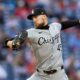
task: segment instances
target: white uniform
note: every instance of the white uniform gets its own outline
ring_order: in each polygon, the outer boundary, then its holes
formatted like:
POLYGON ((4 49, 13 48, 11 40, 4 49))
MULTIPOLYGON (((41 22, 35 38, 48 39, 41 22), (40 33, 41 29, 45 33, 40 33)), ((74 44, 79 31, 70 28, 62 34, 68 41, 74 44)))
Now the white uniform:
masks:
POLYGON ((68 80, 68 79, 63 68, 62 70, 61 67, 63 65, 62 54, 62 49, 60 37, 61 24, 57 23, 53 23, 48 26, 50 26, 49 29, 36 29, 34 28, 27 30, 28 34, 28 37, 31 43, 31 47, 33 48, 35 57, 37 62, 36 67, 39 71, 38 73, 37 71, 34 73, 33 74, 29 79, 26 80, 68 80), (56 69, 57 71, 56 73, 52 74, 49 75, 43 72, 44 70, 47 71, 54 70, 52 69, 56 69))

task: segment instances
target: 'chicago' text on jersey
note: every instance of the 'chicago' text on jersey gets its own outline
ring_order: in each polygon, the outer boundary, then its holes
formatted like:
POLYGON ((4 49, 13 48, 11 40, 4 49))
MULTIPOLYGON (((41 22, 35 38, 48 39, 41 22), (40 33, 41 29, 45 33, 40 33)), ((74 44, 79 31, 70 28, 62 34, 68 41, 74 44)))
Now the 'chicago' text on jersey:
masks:
POLYGON ((59 33, 57 34, 53 37, 51 38, 40 37, 38 40, 38 44, 41 45, 48 43, 51 43, 52 44, 56 41, 57 44, 59 41, 60 34, 59 33))

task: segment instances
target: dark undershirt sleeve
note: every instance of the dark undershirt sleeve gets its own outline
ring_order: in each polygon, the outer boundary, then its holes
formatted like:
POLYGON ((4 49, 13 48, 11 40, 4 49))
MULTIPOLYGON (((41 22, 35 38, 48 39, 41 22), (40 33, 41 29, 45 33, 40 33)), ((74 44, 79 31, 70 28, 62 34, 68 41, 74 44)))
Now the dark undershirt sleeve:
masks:
POLYGON ((80 21, 78 20, 71 20, 67 21, 61 22, 60 23, 62 26, 61 30, 63 30, 71 27, 80 25, 80 21))

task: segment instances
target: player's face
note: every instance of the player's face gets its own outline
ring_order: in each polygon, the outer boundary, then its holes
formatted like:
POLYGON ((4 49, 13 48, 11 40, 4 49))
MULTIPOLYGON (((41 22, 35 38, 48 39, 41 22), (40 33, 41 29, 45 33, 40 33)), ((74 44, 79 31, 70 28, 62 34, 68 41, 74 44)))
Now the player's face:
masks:
POLYGON ((38 16, 33 16, 33 20, 35 28, 41 28, 46 25, 48 24, 48 20, 46 15, 36 15, 38 16))

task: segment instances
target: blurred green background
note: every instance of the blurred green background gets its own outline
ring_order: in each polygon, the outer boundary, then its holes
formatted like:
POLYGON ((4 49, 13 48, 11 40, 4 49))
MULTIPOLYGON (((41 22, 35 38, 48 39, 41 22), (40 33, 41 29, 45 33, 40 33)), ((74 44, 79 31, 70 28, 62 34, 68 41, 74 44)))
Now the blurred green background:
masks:
MULTIPOLYGON (((29 13, 30 13, 32 9, 37 7, 38 8, 44 8, 46 11, 48 15, 49 21, 49 23, 53 22, 57 21, 56 22, 68 20, 80 19, 80 0, 0 0, 0 80, 26 80, 29 76, 30 78, 31 74, 35 71, 35 65, 36 61, 33 54, 32 55, 33 51, 28 47, 29 44, 25 42, 25 43, 19 51, 16 51, 4 48, 3 46, 3 42, 8 38, 13 38, 19 32, 24 29, 28 29, 33 27, 33 22, 29 20, 26 18, 29 13)), ((70 80, 80 80, 80 26, 70 28, 65 30, 61 32, 61 35, 63 47, 63 51, 64 67, 68 76, 69 76, 70 80)))

